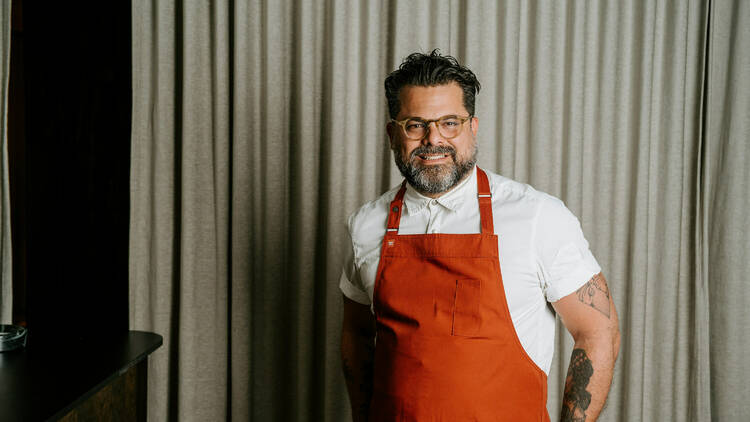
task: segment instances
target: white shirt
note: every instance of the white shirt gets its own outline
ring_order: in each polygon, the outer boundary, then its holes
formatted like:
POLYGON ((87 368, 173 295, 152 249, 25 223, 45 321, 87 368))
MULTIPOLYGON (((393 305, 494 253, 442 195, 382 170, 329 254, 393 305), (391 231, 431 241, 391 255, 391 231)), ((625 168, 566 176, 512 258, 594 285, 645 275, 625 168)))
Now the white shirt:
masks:
MULTIPOLYGON (((524 349, 531 359, 548 375, 554 350, 555 315, 546 302, 554 302, 575 291, 601 270, 584 237, 578 220, 559 199, 512 180, 485 170, 488 176, 492 195, 494 230, 497 236, 500 266, 508 306, 515 330, 524 349)), ((365 204, 348 218, 348 226, 351 242, 351 251, 342 271, 339 286, 346 297, 362 304, 371 305, 382 242, 386 228, 389 206, 401 186, 390 190, 377 199, 365 204)), ((421 195, 408 184, 404 199, 404 209, 400 222, 399 234, 451 233, 480 233, 481 225, 477 194, 476 168, 469 177, 447 193, 435 199, 421 195)))

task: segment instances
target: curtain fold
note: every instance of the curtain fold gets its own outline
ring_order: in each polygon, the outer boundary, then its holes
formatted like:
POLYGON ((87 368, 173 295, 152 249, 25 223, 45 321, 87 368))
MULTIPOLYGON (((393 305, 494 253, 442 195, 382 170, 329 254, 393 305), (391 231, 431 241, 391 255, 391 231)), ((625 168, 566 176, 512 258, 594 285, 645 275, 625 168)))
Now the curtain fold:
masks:
POLYGON ((200 420, 221 420, 228 415, 229 344, 230 196, 230 81, 227 2, 196 3, 134 2, 133 21, 134 96, 131 186, 132 190, 131 226, 131 327, 147 328, 164 335, 166 345, 151 359, 153 376, 149 378, 149 412, 153 419, 200 420))
MULTIPOLYGON (((157 331, 166 344, 150 358, 149 420, 347 420, 350 412, 338 356, 342 297, 336 285, 347 246, 346 215, 401 181, 387 145, 383 79, 409 52, 436 49, 454 55, 476 72, 483 86, 477 98, 479 165, 560 197, 579 218, 585 234, 608 279, 621 318, 622 344, 613 386, 601 420, 732 420, 749 415, 748 370, 741 351, 747 347, 748 293, 742 287, 750 242, 745 232, 748 191, 748 77, 748 6, 739 1, 602 2, 446 1, 215 1, 156 0, 133 3, 133 103, 130 295, 131 328, 157 331)), ((549 413, 556 418, 573 340, 559 324, 557 347, 549 380, 549 413)))
POLYGON ((750 59, 746 52, 750 50, 750 4, 742 1, 717 1, 711 3, 708 44, 707 83, 705 102, 701 196, 702 226, 702 267, 703 287, 709 294, 709 307, 706 313, 710 322, 710 364, 711 420, 741 420, 750 417, 750 365, 745 357, 750 345, 750 296, 745 288, 750 272, 750 219, 747 212, 750 207, 750 84, 750 59))
POLYGON ((0 324, 11 324, 13 313, 12 258, 10 209, 10 195, 8 157, 8 103, 11 43, 11 1, 4 1, 0 6, 0 136, 0 324))

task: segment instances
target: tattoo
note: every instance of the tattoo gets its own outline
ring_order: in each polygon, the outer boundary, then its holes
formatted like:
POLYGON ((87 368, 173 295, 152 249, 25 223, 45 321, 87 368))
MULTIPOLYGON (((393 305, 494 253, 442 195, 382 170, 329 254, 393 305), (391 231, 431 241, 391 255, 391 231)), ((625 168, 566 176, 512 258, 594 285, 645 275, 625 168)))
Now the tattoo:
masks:
POLYGON ((571 360, 567 374, 561 414, 561 422, 583 422, 587 419, 585 412, 589 406, 591 401, 591 393, 585 390, 593 373, 593 366, 584 349, 574 349, 572 353, 571 360))
POLYGON ((577 290, 578 299, 583 303, 597 310, 608 318, 610 318, 610 295, 605 281, 601 273, 599 273, 592 277, 587 283, 577 290))
POLYGON ((343 358, 343 368, 345 380, 348 382, 353 381, 355 377, 353 369, 349 359, 345 358, 343 358))

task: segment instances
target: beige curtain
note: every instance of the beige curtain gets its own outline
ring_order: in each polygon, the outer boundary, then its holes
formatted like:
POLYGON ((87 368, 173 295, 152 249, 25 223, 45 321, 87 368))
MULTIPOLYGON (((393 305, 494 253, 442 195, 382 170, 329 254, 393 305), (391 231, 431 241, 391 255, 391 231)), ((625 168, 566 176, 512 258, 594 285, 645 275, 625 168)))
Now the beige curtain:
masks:
POLYGON ((10 71, 11 27, 11 1, 3 1, 0 5, 0 324, 12 324, 12 262, 9 177, 7 128, 9 79, 10 71))
MULTIPOLYGON (((608 403, 601 421, 737 420, 750 415, 749 367, 743 357, 750 344, 750 294, 743 286, 750 269, 748 224, 750 136, 750 7, 743 1, 430 1, 199 1, 154 0, 133 2, 133 122, 131 188, 131 328, 155 331, 165 336, 165 345, 150 359, 149 414, 151 420, 265 420, 346 421, 350 416, 339 360, 341 297, 337 284, 346 247, 345 216, 401 180, 387 149, 382 80, 409 53, 438 47, 471 66, 484 86, 478 97, 480 165, 560 197, 577 216, 610 283, 621 318, 622 346, 608 403)), ((549 385, 549 412, 556 419, 572 339, 561 327, 549 385)))
MULTIPOLYGON (((747 288, 750 272, 750 218, 747 213, 750 208, 750 54, 750 2, 738 0, 734 2, 722 1, 711 4, 706 68, 708 72, 707 87, 704 91, 704 110, 699 199, 699 229, 697 238, 701 254, 698 261, 698 289, 708 297, 708 304, 699 304, 697 317, 711 321, 707 328, 709 335, 710 376, 697 377, 693 382, 710 385, 711 419, 718 421, 736 421, 750 418, 750 366, 746 354, 750 346, 750 294, 747 288)), ((697 349, 698 357, 705 356, 706 350, 697 349)))

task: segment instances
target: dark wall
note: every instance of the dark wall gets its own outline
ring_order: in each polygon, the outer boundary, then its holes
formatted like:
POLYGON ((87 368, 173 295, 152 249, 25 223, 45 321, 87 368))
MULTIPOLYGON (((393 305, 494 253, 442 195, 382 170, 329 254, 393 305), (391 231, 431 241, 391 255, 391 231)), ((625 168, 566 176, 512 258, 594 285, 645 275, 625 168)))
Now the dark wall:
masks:
POLYGON ((131 100, 131 79, 130 2, 27 2, 23 2, 22 31, 13 35, 22 37, 22 59, 12 55, 12 73, 22 69, 22 86, 11 86, 11 90, 23 90, 21 102, 9 106, 23 107, 23 137, 10 140, 12 216, 21 215, 23 221, 13 232, 16 284, 25 282, 25 306, 21 303, 30 332, 30 341, 126 330, 128 326, 128 243, 131 100))

